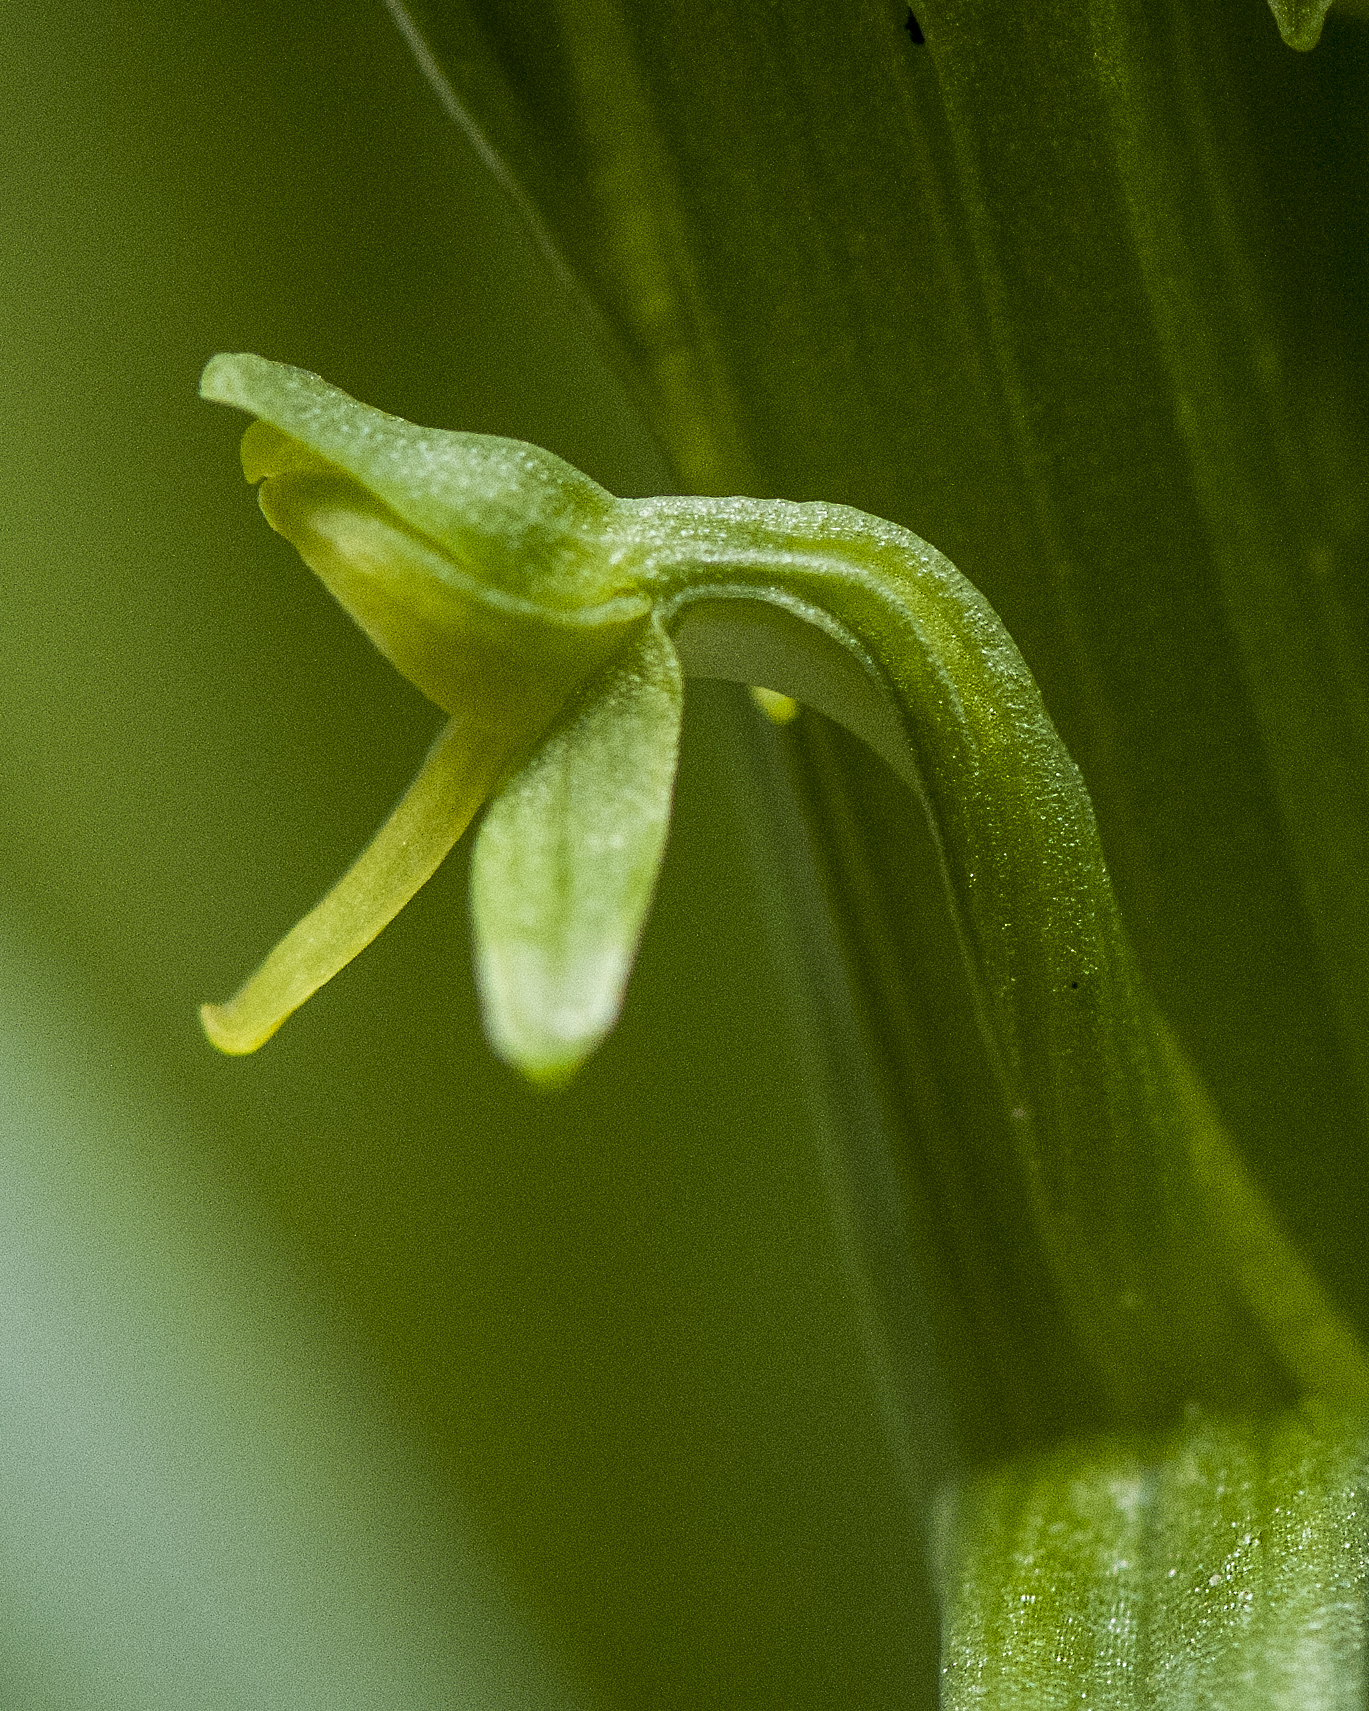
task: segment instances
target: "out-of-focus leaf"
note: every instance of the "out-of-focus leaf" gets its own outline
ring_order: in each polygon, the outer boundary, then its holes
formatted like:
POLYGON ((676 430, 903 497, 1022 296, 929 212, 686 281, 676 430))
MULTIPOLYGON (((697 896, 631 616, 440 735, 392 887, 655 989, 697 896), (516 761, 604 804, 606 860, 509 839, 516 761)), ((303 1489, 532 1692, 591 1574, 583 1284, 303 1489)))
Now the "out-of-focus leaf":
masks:
POLYGON ((942 1571, 946 1602, 942 1704, 950 1711, 1086 1705, 1101 1711, 1294 1711, 1360 1711, 1365 1702, 1366 1639, 1365 1598, 1369 1572, 1369 1442, 1363 1417, 1311 1407, 1257 1424, 1195 1420, 1167 1441, 1084 1444, 998 1470, 948 1497, 943 1514, 942 1571))
MULTIPOLYGON (((193 1027, 193 1001, 228 984, 333 881, 409 781, 438 721, 265 528, 231 471, 239 423, 193 398, 204 355, 228 344, 293 356, 405 415, 541 440, 622 492, 662 491, 670 480, 577 320, 434 104, 374 0, 213 0, 189 13, 158 0, 91 9, 58 0, 14 15, 3 42, 1 290, 8 334, 0 433, 14 498, 0 534, 3 906, 111 1024, 110 1047, 75 1030, 64 1051, 74 1074, 96 1081, 102 1053, 121 1056, 174 1126, 139 1137, 204 1167, 203 1223, 231 1223, 219 1197, 240 1192, 319 1311, 327 1343, 358 1354, 426 1465, 451 1481, 517 1604, 547 1626, 595 1706, 824 1705, 839 1690, 873 1706, 900 1704, 936 1663, 921 1547, 911 1532, 918 1468, 891 1445, 878 1340, 829 1207, 830 1141, 818 1145, 800 1093, 812 1069, 792 1051, 786 996, 771 976, 745 851, 753 827, 732 796, 729 700, 708 684, 691 689, 674 837, 622 1030, 577 1085, 553 1101, 520 1086, 484 1047, 469 973, 459 852, 366 956, 251 1065, 217 1058, 193 1027)), ((181 1607, 166 1600, 162 1644, 175 1647, 181 1607)), ((0 1647, 5 1690, 28 1647, 0 1647)))
POLYGON ((397 1424, 378 1373, 331 1343, 327 1306, 300 1289, 287 1260, 248 1209, 208 1196, 196 1178, 194 1138, 125 1083, 126 1061, 81 1008, 68 1012, 28 959, 0 940, 0 1429, 6 1477, 0 1483, 0 1682, 16 1711, 264 1711, 437 1711, 456 1702, 492 1711, 554 1711, 580 1703, 482 1560, 446 1478, 397 1424))
POLYGON ((614 0, 590 0, 541 12, 520 0, 506 8, 459 0, 410 7, 405 0, 386 0, 453 106, 460 105, 526 199, 525 210, 597 293, 598 306, 633 354, 642 395, 690 488, 702 492, 737 491, 739 470, 749 466, 733 388, 719 342, 713 335, 697 236, 662 130, 649 67, 636 54, 637 19, 614 0))

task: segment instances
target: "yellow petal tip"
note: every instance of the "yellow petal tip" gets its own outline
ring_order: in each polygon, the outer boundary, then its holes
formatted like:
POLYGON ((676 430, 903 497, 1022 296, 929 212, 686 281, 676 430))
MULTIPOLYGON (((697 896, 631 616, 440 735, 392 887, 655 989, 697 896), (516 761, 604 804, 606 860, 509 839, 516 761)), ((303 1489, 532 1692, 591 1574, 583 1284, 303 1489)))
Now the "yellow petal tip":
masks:
POLYGON ((263 1033, 259 1030, 248 1032, 234 1025, 231 1004, 219 1005, 206 1003, 200 1006, 199 1015, 203 1029, 211 1044, 226 1055, 238 1056, 251 1054, 260 1048, 278 1029, 280 1021, 263 1033))

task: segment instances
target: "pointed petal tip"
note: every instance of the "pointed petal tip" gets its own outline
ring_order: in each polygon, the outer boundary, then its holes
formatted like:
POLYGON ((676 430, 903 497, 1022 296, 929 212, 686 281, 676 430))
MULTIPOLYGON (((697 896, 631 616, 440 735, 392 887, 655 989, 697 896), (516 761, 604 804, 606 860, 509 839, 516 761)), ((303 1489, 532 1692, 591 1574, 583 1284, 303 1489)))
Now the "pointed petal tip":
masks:
POLYGON ((271 416, 274 406, 303 392, 313 398, 321 394, 346 400, 346 395, 327 385, 316 375, 295 365, 280 363, 252 352, 221 352, 210 358, 201 374, 199 391, 202 398, 236 407, 258 416, 271 416))
MULTIPOLYGON (((324 473, 347 479, 335 466, 300 442, 265 420, 259 418, 251 423, 244 432, 240 446, 240 457, 245 478, 250 485, 286 474, 324 473)), ((271 526, 292 539, 287 530, 278 527, 267 492, 264 487, 261 496, 261 507, 271 526)))
POLYGON ((576 1078, 607 1038, 617 1020, 616 1012, 609 1025, 595 1027, 591 1033, 572 1036, 534 1027, 520 1028, 507 1017, 500 1017, 487 1008, 484 1020, 487 1043, 498 1058, 528 1083, 543 1092, 554 1093, 563 1090, 576 1078))
POLYGON ((476 974, 487 1036, 496 1054, 540 1086, 568 1081, 618 1023, 665 848, 677 761, 683 697, 680 665, 667 635, 654 623, 577 692, 545 739, 506 780, 487 810, 471 861, 470 895, 476 974))
POLYGON ((507 755, 509 737, 451 718, 431 746, 416 777, 376 836, 322 901, 285 936, 235 996, 222 1005, 205 1005, 201 1011, 202 1026, 213 1045, 229 1055, 246 1055, 260 1048, 299 1007, 371 942, 437 870, 485 798, 507 755))
POLYGON ((492 943, 484 930, 478 905, 472 910, 476 981, 486 1039, 494 1054, 529 1082, 549 1092, 568 1085, 616 1028, 623 1008, 635 948, 572 957, 568 962, 547 954, 546 946, 532 943, 492 943))
POLYGON ((760 686, 753 685, 750 689, 752 700, 761 712, 773 723, 780 726, 788 725, 797 717, 800 710, 799 703, 791 696, 760 686))
POLYGON ((570 1056, 558 1056, 554 1058, 527 1057, 520 1060, 505 1055, 505 1061, 531 1085, 541 1091, 550 1094, 562 1091, 575 1079, 601 1042, 597 1038, 587 1047, 570 1056))
POLYGON ((1284 44, 1298 52, 1309 52, 1318 45, 1332 0, 1268 0, 1284 44))
POLYGON ((240 448, 245 478, 253 484, 269 476, 296 469, 329 469, 330 464, 260 416, 264 405, 253 382, 263 368, 275 369, 279 367, 249 353, 220 353, 211 358, 202 372, 198 391, 202 398, 239 408, 257 417, 245 430, 240 448))

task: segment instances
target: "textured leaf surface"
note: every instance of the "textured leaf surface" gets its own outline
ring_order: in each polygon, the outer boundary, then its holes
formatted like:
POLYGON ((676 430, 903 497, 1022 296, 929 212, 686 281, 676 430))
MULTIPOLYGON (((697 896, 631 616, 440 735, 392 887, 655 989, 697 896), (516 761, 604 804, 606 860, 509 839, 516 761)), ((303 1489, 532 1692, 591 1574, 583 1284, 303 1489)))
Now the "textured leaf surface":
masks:
POLYGON ((1310 1409, 1259 1425, 1196 1420, 1166 1444, 1078 1446, 983 1477, 947 1504, 944 1545, 947 1598, 942 1675, 946 1711, 1086 1705, 1104 1711, 1358 1711, 1366 1703, 1366 1594, 1369 1590, 1369 1446, 1363 1418, 1310 1409))

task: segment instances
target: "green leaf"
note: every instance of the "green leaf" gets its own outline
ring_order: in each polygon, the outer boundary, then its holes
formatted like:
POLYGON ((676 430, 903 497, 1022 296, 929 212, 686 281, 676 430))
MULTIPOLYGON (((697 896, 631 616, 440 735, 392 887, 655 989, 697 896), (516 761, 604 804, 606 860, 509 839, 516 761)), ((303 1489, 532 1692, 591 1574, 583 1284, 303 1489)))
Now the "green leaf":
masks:
MULTIPOLYGON (((1352 503, 1364 422, 1349 408, 1335 458, 1308 459, 1303 413, 1319 373, 1356 395, 1369 392, 1354 187, 1337 176, 1347 127, 1363 109, 1363 61, 1348 26, 1309 61, 1286 54, 1258 4, 1207 11, 1135 1, 924 0, 916 47, 900 7, 862 0, 768 18, 733 0, 534 6, 522 0, 421 0, 414 14, 445 77, 609 322, 686 483, 826 497, 905 523, 938 544, 988 597, 1017 641, 1087 782, 1138 959, 1253 1173, 1353 1324, 1369 1326, 1369 1278, 1358 1260, 1369 1189, 1361 1163, 1369 1130, 1369 821, 1363 507, 1352 503)), ((954 972, 955 927, 937 919, 937 863, 900 793, 855 745, 802 718, 790 744, 829 876, 869 1043, 903 1144, 910 1222, 927 1266, 966 1443, 985 1454, 1117 1416, 1094 1382, 1032 1228, 1020 1176, 997 1169, 1013 1131, 954 972)))
POLYGON ((471 869, 471 910, 477 971, 487 1032, 496 1052, 540 1082, 564 1080, 594 1049, 616 1022, 653 893, 669 826, 683 706, 683 675, 671 642, 655 623, 576 694, 550 734, 496 794, 481 824, 471 869))
POLYGON ((943 1512, 942 1571, 946 1600, 942 1676, 946 1711, 1006 1711, 1010 1707, 1086 1705, 1100 1711, 1194 1711, 1214 1705, 1234 1711, 1362 1711, 1368 1641, 1364 1602, 1369 1587, 1369 1437, 1363 1417, 1311 1407, 1258 1424, 1195 1420, 1167 1441, 1094 1443, 1071 1447, 982 1476, 948 1498, 943 1512))

